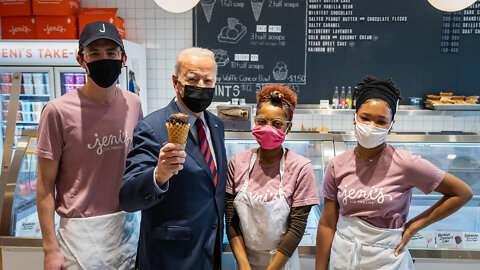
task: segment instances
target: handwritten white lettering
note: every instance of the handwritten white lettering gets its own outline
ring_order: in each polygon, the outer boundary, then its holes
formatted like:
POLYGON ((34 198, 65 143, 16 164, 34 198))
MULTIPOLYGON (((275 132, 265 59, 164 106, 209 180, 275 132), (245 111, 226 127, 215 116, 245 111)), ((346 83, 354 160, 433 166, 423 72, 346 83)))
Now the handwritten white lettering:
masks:
POLYGON ((361 189, 355 190, 354 188, 348 189, 348 185, 345 185, 343 191, 338 192, 340 197, 343 197, 342 202, 345 205, 349 204, 348 203, 348 199, 362 199, 375 201, 379 204, 383 204, 385 200, 386 196, 387 197, 391 200, 393 200, 393 196, 386 194, 383 193, 383 188, 378 188, 374 186, 371 187, 370 190, 365 190, 361 189))
POLYGON ((112 135, 107 135, 100 138, 99 137, 97 133, 94 134, 95 138, 95 144, 89 144, 86 146, 90 149, 95 149, 96 147, 96 151, 97 155, 101 155, 104 151, 105 149, 108 150, 114 150, 123 148, 123 146, 128 147, 129 147, 133 137, 129 137, 127 131, 124 131, 120 130, 118 136, 112 135))

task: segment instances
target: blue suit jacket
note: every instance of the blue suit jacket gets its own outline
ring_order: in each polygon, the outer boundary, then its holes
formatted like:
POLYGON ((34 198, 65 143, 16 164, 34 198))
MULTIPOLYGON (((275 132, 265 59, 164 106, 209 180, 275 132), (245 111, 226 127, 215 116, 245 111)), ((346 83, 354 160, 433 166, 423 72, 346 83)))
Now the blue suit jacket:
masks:
POLYGON ((153 180, 153 173, 157 163, 160 149, 168 139, 166 124, 169 120, 170 115, 179 112, 173 99, 168 106, 149 115, 137 124, 134 132, 132 149, 128 155, 125 174, 119 197, 121 207, 128 212, 142 210, 140 235, 137 259, 138 269, 144 270, 149 269, 213 269, 213 263, 215 258, 220 262, 223 239, 223 224, 225 189, 227 173, 227 164, 224 140, 224 126, 220 119, 209 112, 205 111, 205 118, 210 131, 213 146, 216 155, 218 178, 216 188, 213 179, 213 175, 201 153, 199 146, 189 131, 185 152, 187 154, 183 170, 169 179, 167 192, 162 194, 157 193, 153 180), (218 248, 214 253, 216 243, 218 248))

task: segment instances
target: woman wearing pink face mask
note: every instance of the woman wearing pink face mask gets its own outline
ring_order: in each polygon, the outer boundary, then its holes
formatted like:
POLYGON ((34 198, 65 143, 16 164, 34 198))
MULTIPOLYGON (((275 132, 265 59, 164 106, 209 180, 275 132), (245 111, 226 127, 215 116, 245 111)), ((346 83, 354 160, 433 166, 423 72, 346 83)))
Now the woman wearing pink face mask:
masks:
POLYGON ((296 96, 294 92, 285 86, 271 85, 263 88, 257 95, 257 112, 253 134, 261 147, 235 154, 229 162, 226 192, 225 218, 228 239, 240 269, 300 269, 297 247, 304 233, 308 216, 311 206, 319 203, 311 161, 281 146, 285 138, 285 134, 289 132, 296 102, 296 96))
POLYGON ((384 142, 393 124, 400 93, 391 80, 377 80, 367 76, 357 92, 357 110, 354 117, 355 133, 358 142, 357 146, 333 158, 327 167, 321 192, 325 201, 317 232, 316 270, 335 269, 364 269, 405 270, 414 269, 412 258, 405 246, 416 232, 454 213, 472 198, 472 191, 466 184, 456 177, 437 168, 433 164, 409 151, 397 148, 384 142), (434 191, 444 194, 443 198, 424 212, 407 222, 407 217, 414 186, 427 194, 434 191))

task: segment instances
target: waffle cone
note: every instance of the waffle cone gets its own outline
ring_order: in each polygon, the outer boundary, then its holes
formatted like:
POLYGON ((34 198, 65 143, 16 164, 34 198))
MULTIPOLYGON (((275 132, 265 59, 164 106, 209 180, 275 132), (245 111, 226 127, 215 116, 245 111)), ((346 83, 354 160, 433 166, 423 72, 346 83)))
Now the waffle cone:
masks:
POLYGON ((171 123, 166 123, 168 134, 169 139, 169 143, 178 143, 184 145, 186 144, 187 139, 190 126, 190 124, 176 124, 172 125, 171 123))

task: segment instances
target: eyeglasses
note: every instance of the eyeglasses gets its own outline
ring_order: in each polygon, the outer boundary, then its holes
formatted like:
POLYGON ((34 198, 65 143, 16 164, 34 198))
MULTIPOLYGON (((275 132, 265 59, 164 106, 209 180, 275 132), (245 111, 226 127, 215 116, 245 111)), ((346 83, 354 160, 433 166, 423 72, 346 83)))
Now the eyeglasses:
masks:
POLYGON ((96 51, 92 51, 84 52, 84 55, 88 58, 93 60, 104 59, 104 58, 109 59, 119 59, 121 58, 123 53, 122 52, 121 50, 112 50, 100 51, 94 50, 96 51))
POLYGON ((269 124, 273 127, 277 129, 281 129, 285 127, 289 122, 290 121, 287 121, 279 119, 275 119, 269 120, 263 117, 259 116, 255 116, 254 119, 256 125, 263 126, 269 124))

